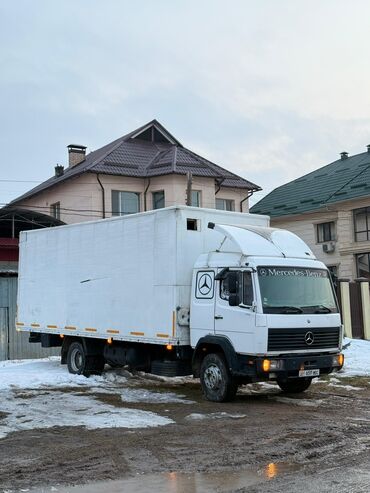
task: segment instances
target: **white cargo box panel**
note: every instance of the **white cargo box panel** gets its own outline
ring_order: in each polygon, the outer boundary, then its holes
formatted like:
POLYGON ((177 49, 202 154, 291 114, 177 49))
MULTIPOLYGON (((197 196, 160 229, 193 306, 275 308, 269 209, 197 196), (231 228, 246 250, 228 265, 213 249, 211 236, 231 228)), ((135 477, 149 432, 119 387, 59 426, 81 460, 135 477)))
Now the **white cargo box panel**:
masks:
POLYGON ((190 302, 190 289, 193 267, 199 255, 217 249, 222 239, 220 234, 208 228, 208 222, 261 226, 268 226, 269 218, 265 216, 187 207, 172 207, 154 211, 102 220, 24 232, 20 236, 20 253, 17 326, 19 330, 147 342, 161 344, 190 344, 189 326, 178 324, 177 315, 179 308, 188 309, 190 302))

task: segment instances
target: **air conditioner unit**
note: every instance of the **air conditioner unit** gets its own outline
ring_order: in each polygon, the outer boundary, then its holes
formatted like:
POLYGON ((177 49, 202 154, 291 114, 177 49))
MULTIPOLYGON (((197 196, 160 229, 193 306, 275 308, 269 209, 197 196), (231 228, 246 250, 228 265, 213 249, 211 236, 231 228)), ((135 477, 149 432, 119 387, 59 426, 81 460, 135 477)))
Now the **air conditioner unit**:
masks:
POLYGON ((328 243, 324 243, 322 246, 324 252, 327 253, 333 253, 335 250, 335 242, 332 242, 328 243))

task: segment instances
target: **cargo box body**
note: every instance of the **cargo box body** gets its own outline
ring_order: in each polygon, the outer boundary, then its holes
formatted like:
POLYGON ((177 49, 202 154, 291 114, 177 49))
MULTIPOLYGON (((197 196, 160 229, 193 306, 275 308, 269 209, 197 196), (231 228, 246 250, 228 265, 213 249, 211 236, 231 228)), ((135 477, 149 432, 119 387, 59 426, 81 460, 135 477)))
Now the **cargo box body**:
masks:
POLYGON ((208 222, 245 225, 268 226, 270 220, 265 216, 187 207, 173 207, 133 215, 39 230, 23 232, 20 238, 20 257, 17 329, 26 331, 151 343, 190 345, 190 332, 184 316, 179 321, 179 313, 184 315, 190 304, 190 289, 194 264, 200 254, 216 250, 220 244, 220 235, 209 229, 208 222))

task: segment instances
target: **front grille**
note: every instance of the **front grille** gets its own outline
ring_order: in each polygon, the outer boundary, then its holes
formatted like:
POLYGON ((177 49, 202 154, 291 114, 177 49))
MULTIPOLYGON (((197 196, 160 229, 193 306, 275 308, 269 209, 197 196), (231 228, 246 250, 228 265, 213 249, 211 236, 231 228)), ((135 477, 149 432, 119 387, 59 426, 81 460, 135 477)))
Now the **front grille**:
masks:
POLYGON ((268 332, 268 351, 285 351, 298 350, 321 349, 339 348, 340 327, 328 327, 326 328, 294 328, 290 329, 282 328, 270 328, 268 332), (307 344, 306 340, 310 341, 313 335, 313 341, 311 344, 307 344))

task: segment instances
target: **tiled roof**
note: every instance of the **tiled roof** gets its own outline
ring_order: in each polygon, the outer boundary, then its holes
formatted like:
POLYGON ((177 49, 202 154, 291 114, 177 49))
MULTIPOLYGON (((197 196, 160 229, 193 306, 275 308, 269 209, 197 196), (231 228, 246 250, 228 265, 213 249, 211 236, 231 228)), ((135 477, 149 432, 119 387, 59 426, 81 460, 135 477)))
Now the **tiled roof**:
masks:
POLYGON ((187 149, 168 132, 156 119, 101 148, 88 154, 84 161, 75 166, 66 168, 62 176, 54 176, 24 194, 10 203, 17 203, 66 180, 84 173, 95 173, 146 178, 174 173, 179 174, 186 174, 189 170, 194 175, 215 178, 222 186, 256 191, 261 189, 259 186, 207 160, 187 149), (150 128, 156 131, 159 138, 155 141, 143 140, 150 128))
POLYGON ((275 217, 305 213, 321 209, 329 204, 362 197, 370 196, 370 152, 365 152, 336 161, 275 189, 251 208, 251 212, 258 214, 265 214, 275 217))

